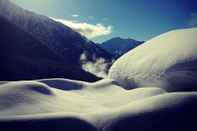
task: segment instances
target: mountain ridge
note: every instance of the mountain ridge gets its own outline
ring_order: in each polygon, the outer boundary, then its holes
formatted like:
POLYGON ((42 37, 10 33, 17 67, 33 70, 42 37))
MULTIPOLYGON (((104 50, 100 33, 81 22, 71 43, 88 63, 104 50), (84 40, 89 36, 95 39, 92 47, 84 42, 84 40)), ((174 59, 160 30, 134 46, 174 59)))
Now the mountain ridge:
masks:
POLYGON ((119 57, 131 50, 140 45, 145 42, 143 41, 139 41, 129 38, 127 38, 115 37, 110 39, 106 41, 104 41, 104 42, 100 44, 100 47, 104 49, 113 55, 118 58, 119 57))

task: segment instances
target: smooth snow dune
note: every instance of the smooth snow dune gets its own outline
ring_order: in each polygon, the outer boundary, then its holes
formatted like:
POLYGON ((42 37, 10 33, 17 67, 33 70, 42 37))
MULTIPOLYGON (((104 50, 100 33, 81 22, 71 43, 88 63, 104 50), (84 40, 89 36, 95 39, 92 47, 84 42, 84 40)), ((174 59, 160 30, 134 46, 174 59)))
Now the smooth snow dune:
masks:
POLYGON ((50 89, 50 87, 42 83, 35 82, 31 81, 23 81, 19 82, 11 82, 4 84, 0 86, 0 115, 2 116, 10 114, 10 112, 17 114, 17 113, 21 114, 25 114, 27 112, 29 113, 38 112, 43 109, 42 108, 42 107, 35 108, 34 106, 41 105, 44 101, 44 99, 49 99, 55 97, 55 96, 54 92, 50 89), (32 110, 29 110, 31 109, 32 107, 32 110), (26 107, 26 111, 25 109, 26 107))
POLYGON ((114 82, 110 80, 103 80, 99 82, 92 84, 91 83, 87 84, 83 84, 77 81, 76 82, 62 79, 50 79, 46 80, 28 81, 9 82, 0 86, 0 116, 25 115, 29 115, 47 113, 57 113, 64 112, 75 115, 85 115, 89 113, 98 112, 104 112, 113 108, 119 108, 122 106, 126 105, 131 102, 146 98, 148 97, 165 93, 162 89, 153 87, 147 88, 141 88, 134 90, 128 91, 116 85, 112 84, 114 82), (73 90, 64 90, 57 89, 54 85, 62 85, 70 86, 77 85, 80 83, 85 88, 81 88, 73 90), (53 83, 53 87, 50 86, 51 83, 53 83), (45 84, 50 81, 49 85, 45 84), (105 84, 108 87, 104 87, 105 84))
POLYGON ((124 107, 111 113, 111 116, 110 113, 105 115, 105 120, 99 120, 101 121, 100 125, 102 125, 102 129, 105 131, 196 131, 197 129, 196 123, 197 117, 196 111, 197 109, 197 93, 192 92, 194 93, 170 93, 164 94, 157 96, 151 97, 135 103, 130 103, 130 105, 124 107))
MULTIPOLYGON (((147 87, 130 90, 126 90, 119 86, 113 84, 113 80, 103 80, 96 83, 89 83, 87 87, 76 90, 62 90, 51 87, 45 83, 40 82, 43 81, 53 81, 53 79, 47 79, 49 80, 26 81, 10 82, 0 86, 0 130, 27 131, 25 130, 34 131, 40 131, 44 130, 51 131, 63 131, 67 130, 78 131, 94 131, 98 130, 105 131, 118 131, 127 130, 144 131, 148 130, 155 131, 167 129, 168 130, 186 129, 190 130, 191 128, 196 129, 194 122, 197 118, 196 116, 197 102, 197 92, 185 93, 166 93, 163 89, 154 87, 147 87)), ((60 83, 65 82, 65 85, 69 85, 70 81, 61 79, 60 83)), ((54 82, 59 82, 56 78, 54 82)), ((74 81, 70 83, 73 85, 74 81)))
POLYGON ((197 37, 196 39, 197 33, 197 28, 192 28, 190 29, 174 30, 163 34, 148 41, 144 44, 138 47, 126 54, 115 62, 112 66, 109 72, 109 78, 113 79, 118 82, 122 86, 128 89, 144 86, 154 86, 161 87, 169 91, 196 91, 197 83, 197 37))

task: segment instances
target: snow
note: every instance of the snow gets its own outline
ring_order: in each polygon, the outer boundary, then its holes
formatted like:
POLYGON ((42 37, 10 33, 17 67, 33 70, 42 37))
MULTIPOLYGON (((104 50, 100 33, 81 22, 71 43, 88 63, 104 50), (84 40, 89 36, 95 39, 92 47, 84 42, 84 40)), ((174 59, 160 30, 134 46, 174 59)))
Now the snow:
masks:
POLYGON ((146 42, 142 45, 127 53, 115 62, 111 68, 109 72, 109 78, 113 79, 126 88, 131 89, 143 86, 153 86, 160 87, 168 91, 187 91, 196 90, 197 80, 197 49, 197 42, 196 38, 197 32, 197 28, 188 29, 176 30, 165 33, 146 42))
POLYGON ((84 114, 94 112, 101 112, 104 110, 108 110, 113 107, 114 108, 118 108, 121 106, 133 101, 139 100, 143 98, 148 97, 159 94, 166 93, 162 89, 156 88, 149 88, 145 89, 143 88, 136 90, 128 91, 123 89, 123 88, 113 84, 112 80, 106 80, 100 81, 96 83, 85 83, 78 81, 73 81, 61 79, 46 79, 48 80, 28 81, 8 82, 8 83, 1 85, 0 92, 0 111, 1 109, 0 116, 18 115, 39 114, 46 113, 63 112, 67 112, 77 114, 84 114), (66 87, 70 85, 71 89, 62 88, 62 85, 66 87), (76 84, 76 87, 72 86, 76 84), (110 98, 113 96, 113 99, 110 98), (78 89, 75 88, 78 87, 78 89))
MULTIPOLYGON (((0 129, 13 130, 25 130, 30 128, 32 130, 42 130, 53 131, 55 127, 58 131, 69 130, 82 130, 93 131, 99 129, 105 131, 119 131, 129 129, 137 129, 141 131, 147 128, 149 124, 152 125, 150 130, 160 130, 160 128, 164 126, 173 129, 172 123, 174 124, 179 123, 178 119, 187 118, 187 114, 192 119, 196 119, 195 115, 192 116, 196 110, 195 106, 197 103, 197 93, 195 92, 186 93, 182 92, 172 93, 168 93, 161 88, 153 87, 144 87, 131 90, 127 90, 115 84, 113 80, 107 79, 99 81, 95 83, 86 83, 79 81, 75 81, 63 79, 44 79, 46 80, 22 81, 2 83, 0 86, 0 129), (62 88, 62 85, 71 86, 75 85, 82 88, 78 89, 68 90, 62 88), (164 125, 155 122, 155 118, 153 114, 163 122, 163 121, 167 120, 164 125), (137 121, 136 117, 142 118, 144 122, 137 121), (5 123, 12 125, 10 126, 5 126, 5 123), (171 119, 176 117, 177 119, 171 119), (136 128, 137 125, 141 125, 136 128), (173 112, 176 111, 176 114, 173 112)), ((178 127, 190 129, 190 127, 197 128, 191 124, 189 128, 186 122, 178 127)))

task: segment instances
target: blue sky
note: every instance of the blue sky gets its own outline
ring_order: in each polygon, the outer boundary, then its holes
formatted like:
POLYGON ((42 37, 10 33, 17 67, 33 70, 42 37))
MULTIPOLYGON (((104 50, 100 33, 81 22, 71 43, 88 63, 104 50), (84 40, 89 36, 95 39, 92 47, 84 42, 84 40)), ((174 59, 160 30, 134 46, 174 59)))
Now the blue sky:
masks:
POLYGON ((83 30, 86 27, 91 28, 95 31, 95 34, 87 34, 90 39, 100 42, 109 39, 113 37, 133 38, 139 40, 147 40, 153 37, 162 33, 173 29, 184 28, 190 27, 197 26, 197 0, 30 0, 12 0, 16 3, 22 6, 27 9, 55 18, 62 21, 66 19, 66 24, 78 24, 73 26, 78 30, 82 30, 85 36, 88 30, 83 30), (82 27, 83 25, 83 29, 78 29, 82 27))

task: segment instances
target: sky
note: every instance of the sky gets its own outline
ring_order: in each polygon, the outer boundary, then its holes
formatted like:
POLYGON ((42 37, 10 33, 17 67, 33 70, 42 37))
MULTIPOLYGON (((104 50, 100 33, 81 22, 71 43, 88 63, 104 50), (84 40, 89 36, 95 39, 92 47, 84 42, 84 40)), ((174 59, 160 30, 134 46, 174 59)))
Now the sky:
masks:
POLYGON ((96 42, 101 42, 109 39, 114 37, 131 38, 138 40, 142 40, 146 41, 162 33, 175 29, 194 27, 197 27, 197 0, 12 0, 16 3, 24 8, 28 9, 37 13, 45 15, 70 27, 84 35, 88 38, 96 42))

